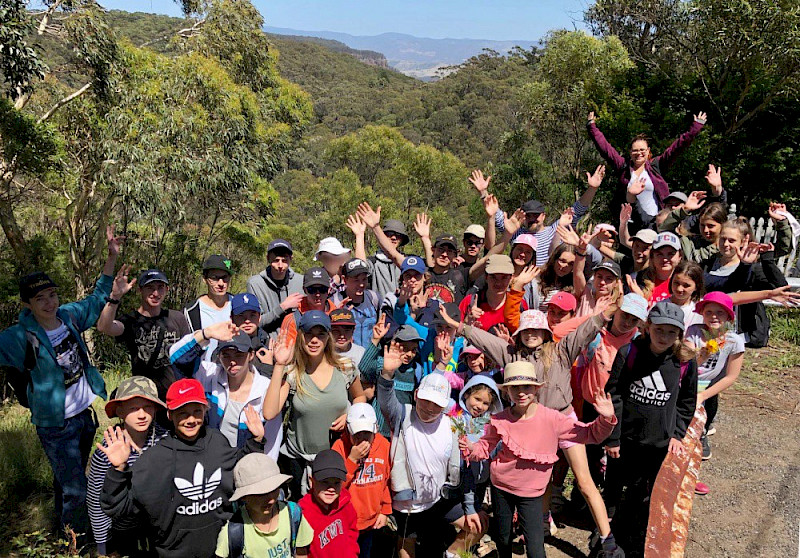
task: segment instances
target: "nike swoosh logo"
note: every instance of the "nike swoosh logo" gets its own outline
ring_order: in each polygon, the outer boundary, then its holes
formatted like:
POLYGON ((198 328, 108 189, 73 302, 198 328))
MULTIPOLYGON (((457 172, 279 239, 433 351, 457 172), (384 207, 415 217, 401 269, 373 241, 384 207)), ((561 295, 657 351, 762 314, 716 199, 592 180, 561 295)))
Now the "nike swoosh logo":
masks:
POLYGON ((187 388, 184 390, 179 389, 179 394, 183 395, 191 390, 191 388, 187 388))

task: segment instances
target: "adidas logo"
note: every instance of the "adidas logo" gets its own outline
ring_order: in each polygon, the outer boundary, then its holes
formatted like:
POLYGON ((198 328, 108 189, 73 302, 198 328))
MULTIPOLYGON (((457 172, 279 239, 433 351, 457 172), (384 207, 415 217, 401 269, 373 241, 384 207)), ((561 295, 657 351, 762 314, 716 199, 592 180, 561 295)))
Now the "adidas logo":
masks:
POLYGON ((316 278, 323 276, 320 270, 315 270, 312 272, 312 276, 316 278))
POLYGON ((215 509, 222 505, 223 500, 220 496, 214 500, 209 501, 208 499, 214 492, 221 482, 221 469, 219 468, 208 477, 203 476, 205 472, 202 463, 198 462, 195 467, 192 481, 176 477, 173 479, 175 485, 181 494, 188 499, 194 502, 188 506, 179 506, 176 511, 182 515, 198 515, 206 513, 215 509))
POLYGON ((630 392, 632 397, 636 400, 643 403, 656 406, 664 406, 673 394, 667 389, 660 371, 657 370, 650 375, 635 381, 630 386, 630 392))

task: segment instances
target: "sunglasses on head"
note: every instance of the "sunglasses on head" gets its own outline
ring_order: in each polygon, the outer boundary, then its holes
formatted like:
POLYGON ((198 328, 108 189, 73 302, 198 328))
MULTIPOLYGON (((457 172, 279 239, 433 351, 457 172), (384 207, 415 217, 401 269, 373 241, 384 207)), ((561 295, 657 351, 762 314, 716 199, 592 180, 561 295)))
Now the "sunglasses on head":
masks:
POLYGON ((318 285, 316 286, 311 286, 306 288, 306 292, 309 294, 320 294, 327 293, 329 289, 328 288, 328 287, 318 285))

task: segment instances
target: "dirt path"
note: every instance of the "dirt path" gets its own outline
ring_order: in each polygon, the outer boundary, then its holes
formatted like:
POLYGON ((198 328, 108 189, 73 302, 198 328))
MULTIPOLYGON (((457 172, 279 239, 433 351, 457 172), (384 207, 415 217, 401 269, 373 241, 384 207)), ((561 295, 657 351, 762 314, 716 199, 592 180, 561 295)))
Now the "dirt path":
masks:
MULTIPOLYGON (((747 358, 748 368, 736 386, 721 396, 720 411, 716 434, 710 438, 713 454, 712 459, 704 462, 700 478, 711 487, 710 495, 695 497, 686 555, 690 558, 757 557, 771 558, 797 556, 800 513, 800 367, 774 371, 774 354, 762 352, 757 358, 747 358)), ((588 531, 566 525, 546 547, 548 557, 586 557, 588 531)), ((788 350, 800 352, 800 348, 794 347, 788 350)))

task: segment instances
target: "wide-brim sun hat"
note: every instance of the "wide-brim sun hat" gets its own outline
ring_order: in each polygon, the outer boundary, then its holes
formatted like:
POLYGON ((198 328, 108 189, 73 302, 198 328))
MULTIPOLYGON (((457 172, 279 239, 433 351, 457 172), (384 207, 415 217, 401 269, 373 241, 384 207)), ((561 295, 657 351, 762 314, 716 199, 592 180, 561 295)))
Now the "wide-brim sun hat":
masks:
POLYGON ((540 378, 534 365, 527 361, 515 361, 507 365, 504 369, 503 383, 498 385, 498 387, 505 388, 517 385, 530 385, 541 386, 545 382, 540 378))
POLYGON ((229 501, 235 501, 245 496, 267 494, 279 488, 293 478, 289 475, 281 473, 275 460, 263 453, 250 453, 237 462, 233 471, 235 490, 229 501))
POLYGON ((155 383, 151 380, 142 376, 133 376, 122 380, 116 389, 112 392, 111 397, 104 407, 107 417, 111 419, 115 418, 117 409, 120 403, 138 397, 148 400, 166 409, 166 404, 160 400, 155 383))
POLYGON ((528 329, 537 329, 546 331, 552 335, 552 332, 547 321, 547 317, 545 313, 538 310, 527 310, 521 313, 518 327, 511 336, 516 337, 521 332, 528 329))

